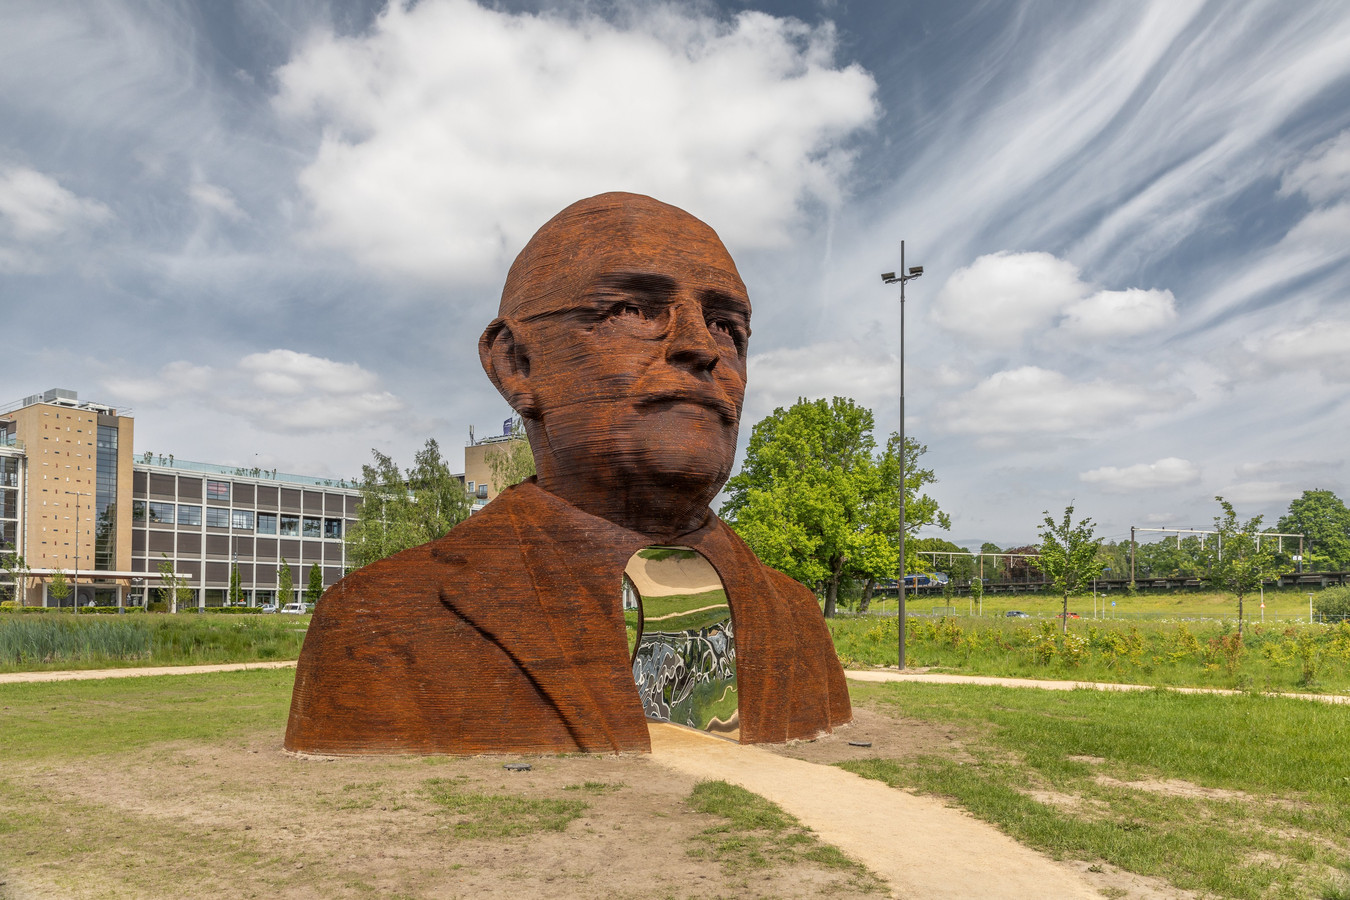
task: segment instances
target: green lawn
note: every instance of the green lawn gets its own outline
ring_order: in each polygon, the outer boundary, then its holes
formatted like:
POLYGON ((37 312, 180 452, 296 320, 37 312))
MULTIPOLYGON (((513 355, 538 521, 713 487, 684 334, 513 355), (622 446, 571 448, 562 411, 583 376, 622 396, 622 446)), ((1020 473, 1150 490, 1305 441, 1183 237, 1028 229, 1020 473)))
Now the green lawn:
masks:
POLYGON ((962 685, 853 685, 855 702, 910 718, 949 724, 963 735, 963 753, 844 764, 851 771, 898 786, 947 797, 1021 841, 1059 857, 1106 862, 1135 873, 1164 878, 1179 887, 1225 898, 1350 898, 1350 709, 1271 697, 1186 695, 1167 691, 1136 693, 1058 692, 962 685))
MULTIPOLYGON (((1248 626, 1240 643, 1231 624, 1216 622, 1170 622, 1070 620, 1068 634, 1061 634, 1058 620, 954 617, 918 617, 907 620, 906 665, 965 674, 1279 691, 1318 691, 1342 693, 1350 689, 1350 622, 1334 626, 1287 623, 1248 626)), ((864 616, 828 620, 837 651, 845 666, 895 666, 898 655, 896 619, 864 616)))

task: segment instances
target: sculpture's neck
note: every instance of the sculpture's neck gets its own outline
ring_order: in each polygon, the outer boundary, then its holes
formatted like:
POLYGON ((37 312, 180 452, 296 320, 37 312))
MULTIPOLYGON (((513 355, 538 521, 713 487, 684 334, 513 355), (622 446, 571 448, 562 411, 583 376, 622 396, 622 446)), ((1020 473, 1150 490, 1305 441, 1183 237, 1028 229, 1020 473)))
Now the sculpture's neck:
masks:
POLYGON ((537 481, 538 486, 576 508, 649 538, 654 543, 665 543, 704 527, 713 515, 708 505, 713 496, 702 496, 707 492, 690 491, 677 486, 666 488, 643 484, 639 492, 621 485, 573 477, 557 478, 540 471, 537 481))

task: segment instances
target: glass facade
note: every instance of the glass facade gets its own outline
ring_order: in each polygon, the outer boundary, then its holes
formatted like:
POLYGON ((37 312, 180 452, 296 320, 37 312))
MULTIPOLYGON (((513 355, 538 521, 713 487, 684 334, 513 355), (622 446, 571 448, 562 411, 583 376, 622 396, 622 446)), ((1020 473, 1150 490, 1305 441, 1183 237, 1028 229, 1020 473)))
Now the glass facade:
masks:
POLYGON ((202 523, 202 507, 199 505, 179 504, 178 509, 179 520, 178 524, 182 526, 200 526, 202 523))
POLYGON ((96 484, 95 499, 95 546, 94 561, 96 569, 110 570, 115 569, 116 553, 116 516, 118 465, 118 427, 99 424, 97 428, 96 484))
POLYGON ((148 503, 148 518, 151 523, 170 525, 175 523, 175 505, 171 503, 156 502, 152 501, 148 503))
POLYGON ((321 537, 321 521, 319 518, 306 516, 303 520, 303 524, 302 537, 315 538, 321 537))
POLYGON ((228 501, 230 498, 230 484, 226 482, 208 480, 206 484, 207 500, 215 500, 228 501))
POLYGON ((277 534, 277 514, 261 513, 257 513, 257 525, 256 530, 259 535, 273 535, 277 534))
POLYGON ((242 510, 234 510, 231 514, 231 525, 233 530, 238 531, 251 531, 253 528, 253 512, 242 510))
POLYGON ((206 527, 228 528, 230 524, 230 514, 229 509, 213 507, 207 507, 206 514, 206 527))

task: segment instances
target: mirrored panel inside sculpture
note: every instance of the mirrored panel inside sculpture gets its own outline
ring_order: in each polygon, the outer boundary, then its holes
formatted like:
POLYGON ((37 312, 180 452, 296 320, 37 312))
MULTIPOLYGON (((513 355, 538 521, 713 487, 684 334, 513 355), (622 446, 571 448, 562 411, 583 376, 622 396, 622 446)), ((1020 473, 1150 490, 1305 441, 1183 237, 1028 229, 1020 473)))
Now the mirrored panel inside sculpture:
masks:
POLYGON ((734 739, 739 738, 739 725, 734 628, 726 593, 716 572, 705 558, 690 548, 653 546, 640 551, 629 560, 625 572, 623 592, 634 679, 648 719, 683 725, 734 739))

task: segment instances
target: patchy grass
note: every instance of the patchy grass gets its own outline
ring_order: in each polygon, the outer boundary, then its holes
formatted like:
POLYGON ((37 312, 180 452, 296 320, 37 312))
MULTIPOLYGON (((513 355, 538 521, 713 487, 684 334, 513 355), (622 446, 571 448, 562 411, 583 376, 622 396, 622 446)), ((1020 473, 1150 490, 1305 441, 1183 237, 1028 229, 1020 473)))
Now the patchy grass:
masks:
POLYGON ((543 831, 561 832, 590 807, 586 802, 569 799, 530 798, 507 794, 489 794, 462 790, 459 780, 435 778, 425 782, 426 795, 445 813, 455 818, 449 827, 456 837, 467 839, 509 838, 543 831))
POLYGON ((693 810, 723 818, 724 823, 705 830, 698 837, 704 847, 690 852, 696 856, 707 855, 721 863, 728 874, 736 874, 751 869, 759 869, 806 860, 828 868, 851 872, 853 886, 865 893, 884 892, 885 886, 862 866, 847 857, 835 847, 821 843, 811 831, 775 804, 742 788, 723 781, 704 781, 696 784, 687 802, 693 810))
POLYGON ((1342 868, 1350 862, 1350 775, 1345 766, 1345 748, 1350 746, 1350 715, 1342 708, 1279 698, 1188 695, 1165 691, 1137 693, 1051 692, 988 687, 896 684, 854 687, 856 699, 913 718, 964 725, 966 759, 934 755, 843 764, 848 770, 898 786, 947 797, 1021 841, 1060 857, 1104 861, 1142 875, 1163 877, 1180 888, 1243 900, 1332 896, 1345 885, 1342 868))

